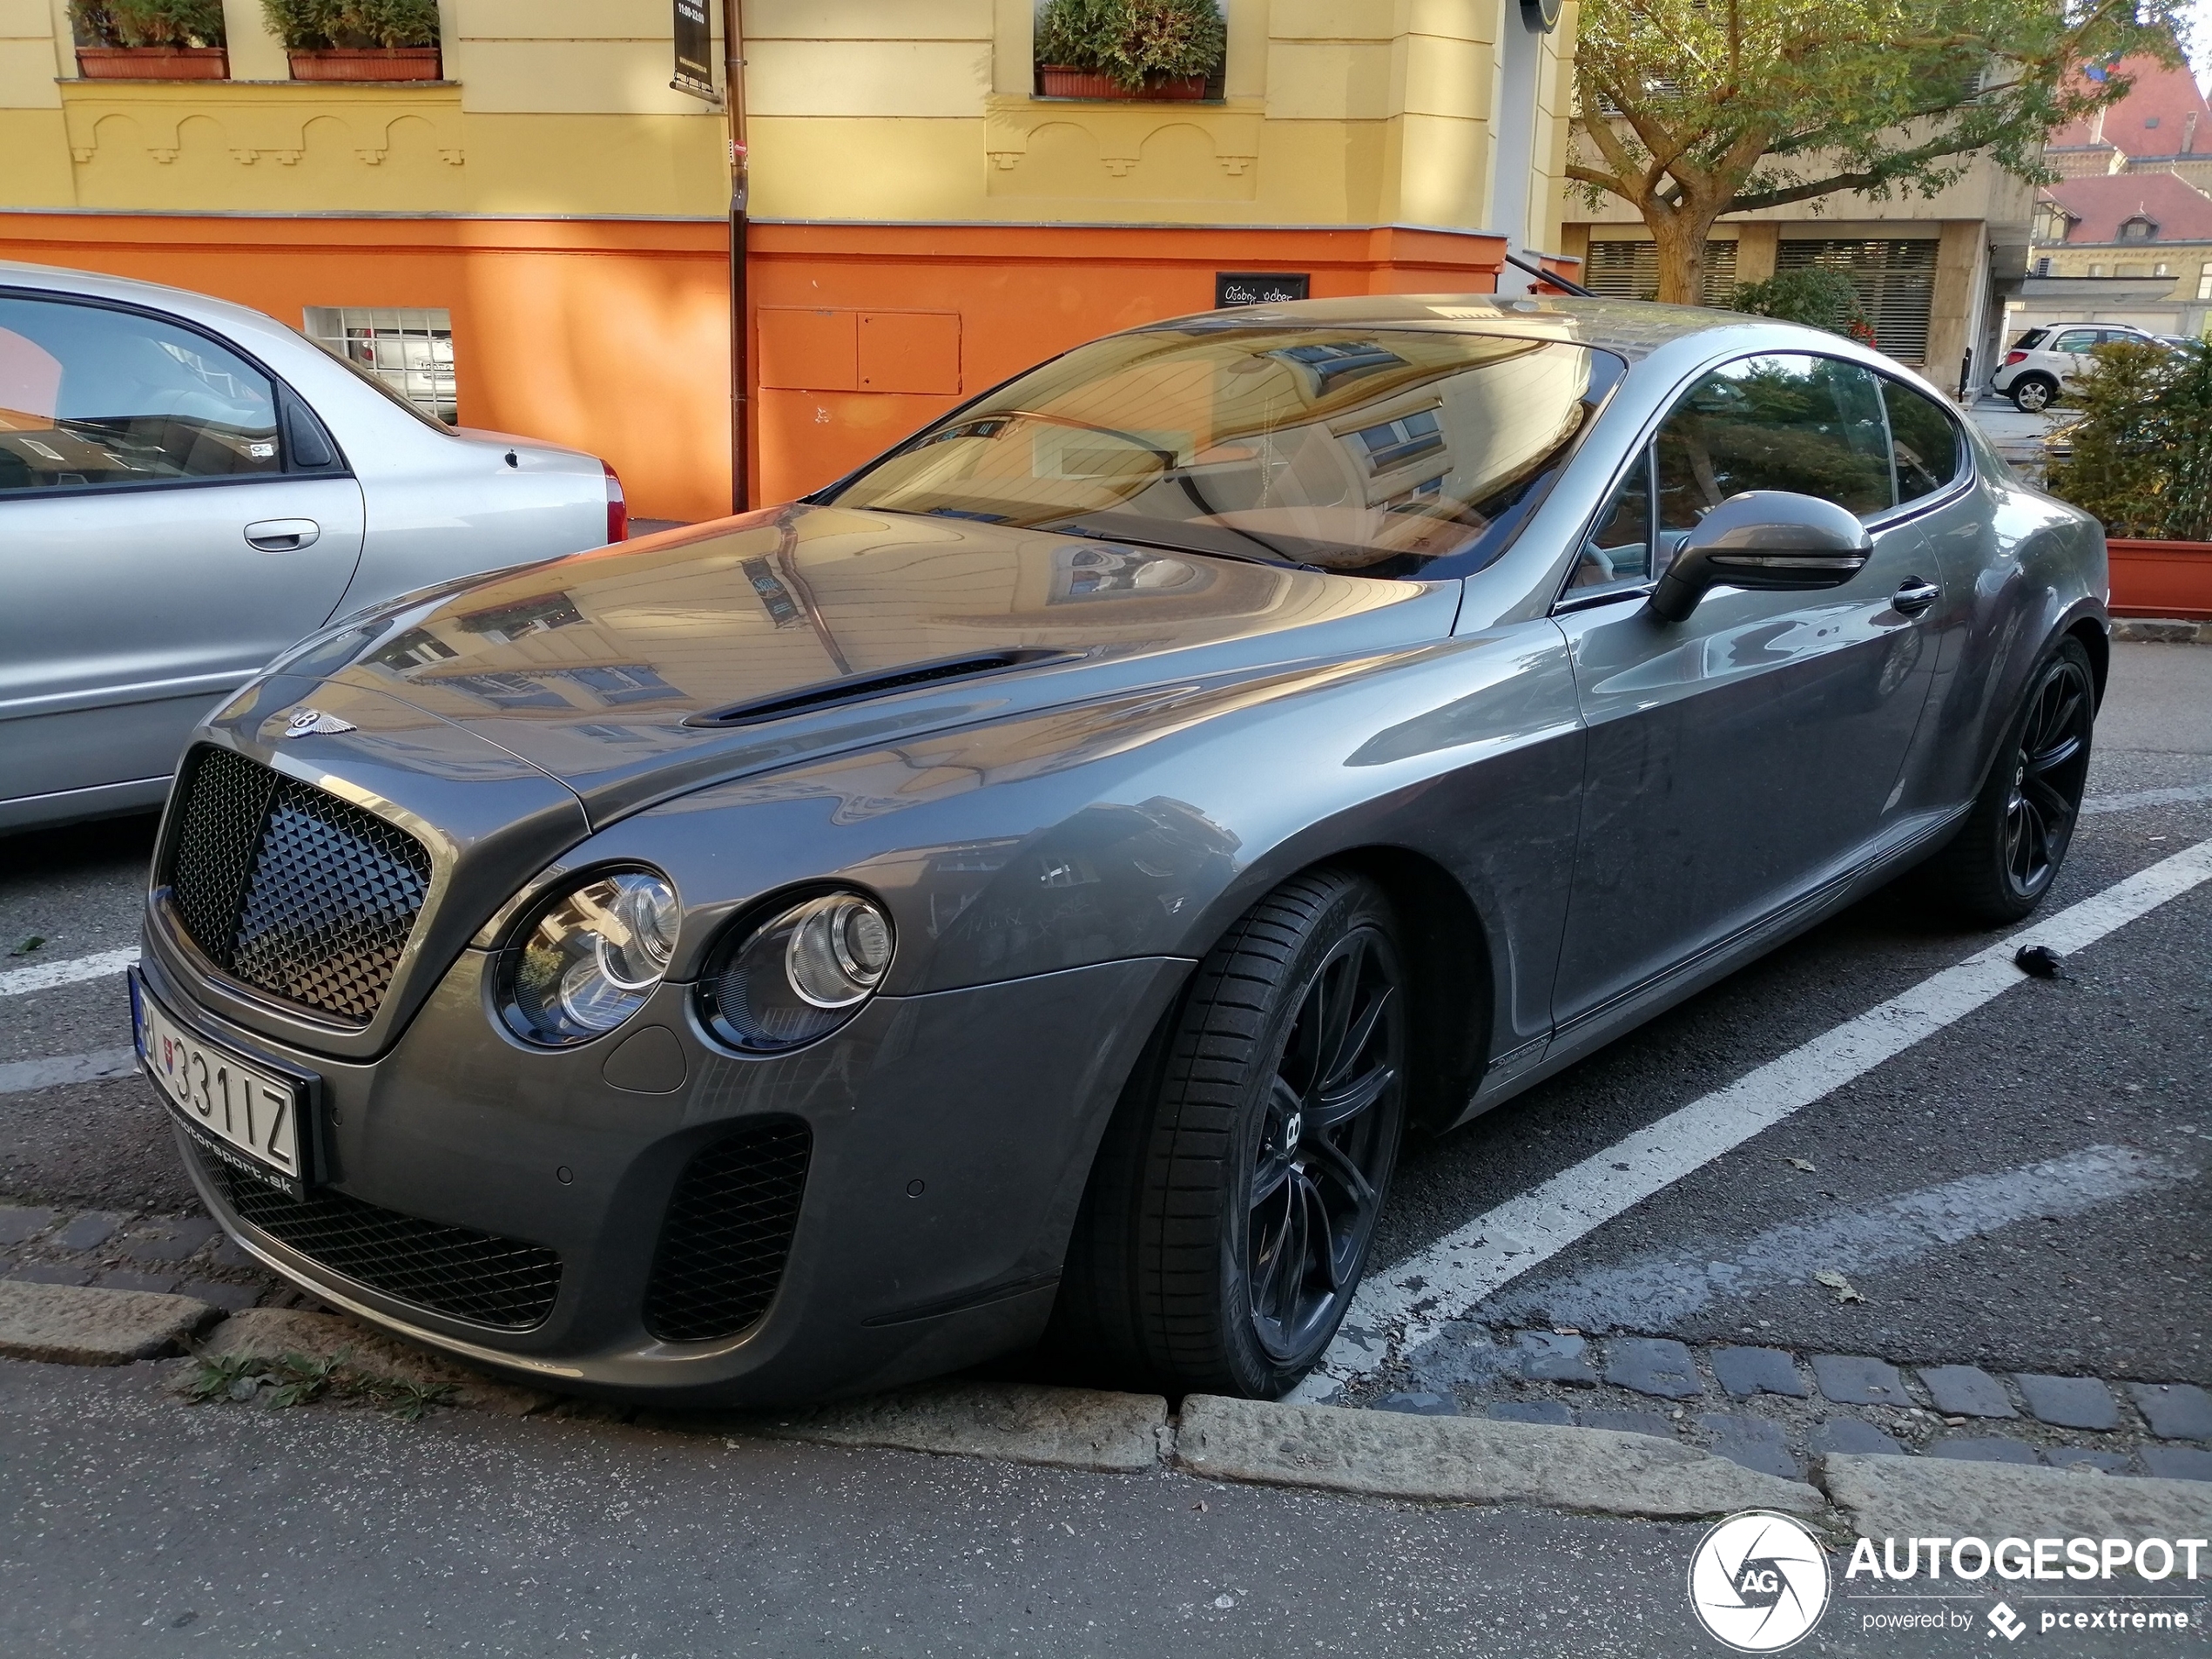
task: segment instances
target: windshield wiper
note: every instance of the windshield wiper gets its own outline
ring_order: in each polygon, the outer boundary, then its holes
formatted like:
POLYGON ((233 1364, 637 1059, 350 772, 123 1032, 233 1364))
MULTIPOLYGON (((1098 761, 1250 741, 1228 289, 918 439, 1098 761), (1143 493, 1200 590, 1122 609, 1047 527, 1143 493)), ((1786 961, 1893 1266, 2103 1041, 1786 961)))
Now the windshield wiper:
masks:
POLYGON ((1050 532, 1174 553, 1217 557, 1275 569, 1291 569, 1327 575, 1325 568, 1282 557, 1270 557, 1211 547, 1190 546, 1155 538, 1139 537, 1079 524, 1066 523, 1035 527, 1050 532))

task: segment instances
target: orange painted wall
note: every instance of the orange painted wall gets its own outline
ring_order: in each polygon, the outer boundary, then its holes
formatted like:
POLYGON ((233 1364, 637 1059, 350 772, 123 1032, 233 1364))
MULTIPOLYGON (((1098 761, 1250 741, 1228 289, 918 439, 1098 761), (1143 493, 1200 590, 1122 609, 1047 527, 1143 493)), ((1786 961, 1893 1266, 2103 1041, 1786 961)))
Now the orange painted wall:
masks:
MULTIPOLYGON (((452 312, 462 421, 584 448, 614 462, 637 517, 699 520, 729 510, 726 238, 719 222, 244 218, 143 215, 0 214, 0 258, 91 269, 199 290, 260 308, 297 327, 305 306, 442 306, 452 312)), ((750 260, 755 377, 752 501, 782 501, 831 481, 960 401, 1048 356, 1113 329, 1211 307, 1216 270, 1308 271, 1314 297, 1390 292, 1490 293, 1504 246, 1495 238, 1423 231, 757 224, 750 260)))
POLYGON ((755 500, 775 501, 819 487, 882 450, 948 408, 1043 360, 1103 334, 1212 307, 1217 270, 1310 273, 1312 298, 1411 292, 1492 293, 1504 248, 1499 238, 1403 230, 761 224, 752 229, 749 266, 756 341, 755 500), (865 386, 871 355, 901 368, 935 367, 936 319, 957 320, 958 378, 913 391, 865 386), (864 324, 907 337, 889 352, 871 352, 864 324))

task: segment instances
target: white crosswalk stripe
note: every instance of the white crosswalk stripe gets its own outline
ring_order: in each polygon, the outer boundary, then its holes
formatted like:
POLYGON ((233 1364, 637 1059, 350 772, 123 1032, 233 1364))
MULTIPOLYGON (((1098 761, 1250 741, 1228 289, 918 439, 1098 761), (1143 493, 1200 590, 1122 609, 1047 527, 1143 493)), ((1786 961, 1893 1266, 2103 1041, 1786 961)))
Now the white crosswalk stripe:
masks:
POLYGON ((120 974, 138 961, 140 952, 134 947, 88 956, 59 961, 0 972, 0 996, 22 995, 120 974))

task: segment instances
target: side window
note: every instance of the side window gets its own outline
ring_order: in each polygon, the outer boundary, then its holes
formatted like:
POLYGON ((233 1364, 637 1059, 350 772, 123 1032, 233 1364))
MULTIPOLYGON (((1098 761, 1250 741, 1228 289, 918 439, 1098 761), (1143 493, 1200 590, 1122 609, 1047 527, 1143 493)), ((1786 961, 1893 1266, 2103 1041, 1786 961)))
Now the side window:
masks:
POLYGON ((1888 414, 1898 499, 1903 503, 1939 491, 1957 477, 1964 463, 1964 446, 1955 424, 1941 408, 1923 395, 1902 383, 1884 378, 1881 384, 1888 414))
POLYGON ((1886 426, 1876 375, 1862 367, 1824 357, 1792 354, 1757 357, 1726 364, 1696 384, 1668 417, 1656 442, 1661 543, 1666 549, 1720 502, 1747 490, 1783 490, 1814 496, 1866 517, 1895 504, 1886 426))
POLYGON ((1615 588, 1633 587, 1650 581, 1655 574, 1652 555, 1653 529, 1649 451, 1646 449, 1620 484, 1582 546, 1568 583, 1568 597, 1574 597, 1615 588))
POLYGON ((2097 331, 2090 329, 2075 329, 2065 332, 2060 335, 2054 348, 2060 352, 2079 354, 2088 353, 2098 342, 2097 331))
POLYGON ((0 295, 0 493, 72 487, 159 483, 180 479, 280 473, 282 467, 273 388, 266 376, 206 337, 152 318, 103 307, 0 295))

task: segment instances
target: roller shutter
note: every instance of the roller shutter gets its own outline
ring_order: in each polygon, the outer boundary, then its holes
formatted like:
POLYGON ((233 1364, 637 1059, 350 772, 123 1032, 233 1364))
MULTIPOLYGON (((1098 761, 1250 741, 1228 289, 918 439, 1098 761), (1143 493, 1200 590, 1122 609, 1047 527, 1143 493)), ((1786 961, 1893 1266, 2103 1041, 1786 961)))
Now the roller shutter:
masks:
POLYGON ((1852 279, 1880 349, 1902 362, 1919 365, 1925 361, 1938 246, 1934 239, 1783 239, 1777 250, 1777 271, 1823 268, 1842 271, 1852 279))
MULTIPOLYGON (((1582 284, 1596 294, 1606 297, 1649 300, 1655 297, 1658 287, 1658 265, 1656 245, 1649 240, 1593 240, 1589 245, 1582 284)), ((1727 306, 1735 289, 1737 245, 1733 239, 1708 241, 1704 277, 1704 302, 1710 306, 1727 306)))

